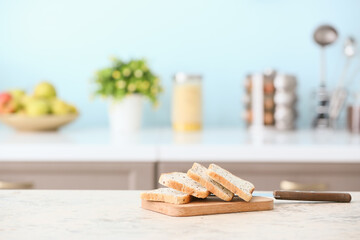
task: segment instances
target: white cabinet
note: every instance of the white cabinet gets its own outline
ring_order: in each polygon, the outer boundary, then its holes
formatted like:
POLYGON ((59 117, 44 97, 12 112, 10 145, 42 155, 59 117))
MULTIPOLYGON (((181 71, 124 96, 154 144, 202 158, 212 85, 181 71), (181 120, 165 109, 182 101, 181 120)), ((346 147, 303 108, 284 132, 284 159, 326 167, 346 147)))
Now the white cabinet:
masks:
POLYGON ((79 162, 0 162, 0 181, 4 183, 10 184, 16 188, 16 184, 28 183, 32 184, 34 189, 99 189, 103 190, 108 189, 122 189, 126 190, 143 189, 153 189, 155 184, 155 163, 143 162, 79 162))
MULTIPOLYGON (((280 189, 280 182, 285 180, 301 184, 310 185, 323 185, 327 188, 324 190, 339 191, 360 191, 360 163, 283 163, 264 163, 258 162, 254 163, 246 162, 241 162, 237 163, 233 162, 222 162, 220 163, 216 163, 240 177, 250 181, 256 186, 256 190, 273 190, 280 189)), ((192 166, 192 162, 162 162, 158 164, 158 173, 157 180, 161 173, 167 172, 180 171, 185 172, 192 166)), ((203 165, 208 166, 209 162, 204 162, 203 165)))
MULTIPOLYGON (((16 189, 16 184, 27 183, 33 184, 33 189, 96 189, 103 190, 107 189, 116 190, 141 190, 152 189, 160 186, 157 182, 161 173, 177 171, 185 172, 192 166, 192 162, 76 162, 0 162, 0 182, 11 183, 16 189)), ((340 191, 360 191, 360 164, 356 163, 266 163, 257 162, 255 163, 243 162, 218 162, 218 164, 238 176, 252 182, 256 186, 256 190, 271 190, 280 189, 280 182, 284 180, 307 185, 320 184, 325 185, 325 190, 340 191)), ((202 162, 206 167, 209 162, 202 162)))

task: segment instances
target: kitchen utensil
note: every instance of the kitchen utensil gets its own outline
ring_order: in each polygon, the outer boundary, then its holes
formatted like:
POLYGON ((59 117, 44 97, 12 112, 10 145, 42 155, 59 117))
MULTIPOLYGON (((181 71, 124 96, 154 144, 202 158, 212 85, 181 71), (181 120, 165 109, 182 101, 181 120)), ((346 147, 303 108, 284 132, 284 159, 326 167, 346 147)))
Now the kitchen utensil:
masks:
POLYGON ((344 53, 346 57, 346 60, 343 71, 339 80, 338 85, 338 86, 343 87, 346 78, 346 74, 350 65, 352 59, 356 52, 356 42, 354 38, 352 37, 348 37, 345 42, 344 45, 344 53))
POLYGON ((276 190, 272 193, 275 199, 284 200, 291 200, 312 201, 328 201, 339 202, 343 202, 347 203, 351 201, 351 195, 348 193, 325 192, 307 191, 290 191, 276 190))
POLYGON ((336 88, 333 93, 330 101, 329 112, 329 122, 331 127, 336 128, 337 121, 341 111, 343 107, 348 95, 348 90, 347 92, 346 88, 340 86, 336 88))
POLYGON ((331 44, 337 40, 338 34, 335 28, 329 25, 323 25, 318 27, 314 33, 313 37, 316 43, 321 46, 320 71, 320 86, 317 92, 317 97, 316 97, 318 104, 316 111, 316 116, 313 122, 313 126, 316 128, 327 128, 329 125, 329 118, 328 111, 329 99, 329 95, 326 89, 326 66, 325 47, 331 44))
POLYGON ((317 100, 316 116, 314 120, 313 121, 313 127, 316 128, 321 129, 328 128, 330 124, 329 121, 328 109, 329 101, 329 95, 325 87, 326 86, 320 86, 318 90, 316 92, 316 102, 317 100))
POLYGON ((314 35, 313 37, 316 43, 321 46, 321 69, 320 74, 321 72, 320 79, 320 86, 326 86, 326 64, 325 51, 325 47, 331 44, 337 40, 338 36, 338 34, 335 28, 329 25, 321 25, 315 30, 314 35))
POLYGON ((17 130, 22 131, 54 131, 67 124, 75 120, 78 116, 78 114, 72 114, 60 116, 54 115, 48 115, 36 117, 32 117, 16 114, 9 114, 0 116, 0 121, 9 126, 17 130))
POLYGON ((346 100, 348 93, 344 85, 346 77, 346 74, 351 62, 352 57, 355 55, 356 51, 356 43, 354 38, 350 37, 346 39, 344 46, 344 53, 346 57, 346 60, 344 68, 339 80, 338 84, 333 94, 332 95, 330 102, 329 111, 330 125, 334 128, 336 127, 336 123, 342 109, 346 100))
POLYGON ((243 212, 256 211, 273 210, 274 202, 272 198, 256 196, 253 197, 250 202, 246 202, 242 200, 238 197, 235 197, 232 201, 228 202, 223 201, 215 196, 210 196, 205 199, 197 199, 187 204, 182 204, 178 205, 169 203, 161 202, 157 202, 142 200, 142 208, 160 213, 171 216, 183 217, 188 216, 194 216, 214 214, 226 213, 243 212))

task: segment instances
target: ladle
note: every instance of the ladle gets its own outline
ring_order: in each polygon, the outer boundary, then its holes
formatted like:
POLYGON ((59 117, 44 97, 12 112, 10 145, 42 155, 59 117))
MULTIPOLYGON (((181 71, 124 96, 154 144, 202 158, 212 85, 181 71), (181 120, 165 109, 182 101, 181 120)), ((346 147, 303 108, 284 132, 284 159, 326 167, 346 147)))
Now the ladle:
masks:
POLYGON ((320 81, 320 86, 326 87, 326 64, 325 51, 325 47, 333 43, 337 40, 338 36, 338 34, 334 27, 333 27, 329 25, 320 25, 315 31, 313 36, 316 43, 321 46, 321 60, 320 81))

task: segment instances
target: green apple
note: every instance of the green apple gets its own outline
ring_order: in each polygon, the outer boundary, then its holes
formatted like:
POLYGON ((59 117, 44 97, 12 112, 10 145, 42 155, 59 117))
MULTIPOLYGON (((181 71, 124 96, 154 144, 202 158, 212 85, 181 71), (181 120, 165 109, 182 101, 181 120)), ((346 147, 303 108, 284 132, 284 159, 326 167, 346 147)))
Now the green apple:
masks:
POLYGON ((10 90, 9 92, 12 96, 13 98, 19 100, 24 96, 26 95, 25 91, 24 91, 21 89, 12 89, 14 90, 10 90))
POLYGON ((34 99, 37 99, 32 96, 28 95, 24 95, 20 100, 21 104, 24 106, 26 106, 26 104, 34 99))
POLYGON ((14 111, 17 112, 23 109, 23 99, 26 95, 25 91, 24 91, 21 89, 12 89, 14 90, 10 90, 9 92, 11 95, 13 99, 13 101, 14 111))
POLYGON ((56 92, 55 88, 51 83, 45 82, 40 82, 35 88, 34 92, 34 96, 40 98, 46 98, 48 99, 56 97, 56 92))
POLYGON ((70 104, 69 106, 70 108, 70 112, 74 114, 77 114, 78 112, 77 108, 73 105, 70 104))
POLYGON ((55 115, 64 115, 68 114, 72 112, 71 106, 65 102, 61 100, 57 99, 55 99, 51 101, 51 112, 55 115))
POLYGON ((36 99, 32 98, 26 103, 25 108, 25 113, 30 116, 40 116, 48 114, 50 111, 50 106, 48 102, 48 101, 41 99, 36 99))

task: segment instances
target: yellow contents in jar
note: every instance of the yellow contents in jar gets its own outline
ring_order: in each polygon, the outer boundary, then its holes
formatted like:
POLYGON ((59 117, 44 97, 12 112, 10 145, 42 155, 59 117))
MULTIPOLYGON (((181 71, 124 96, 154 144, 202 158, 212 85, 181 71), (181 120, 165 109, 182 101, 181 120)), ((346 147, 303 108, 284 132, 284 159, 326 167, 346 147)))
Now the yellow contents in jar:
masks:
POLYGON ((174 130, 179 131, 194 131, 202 129, 202 104, 201 97, 202 99, 201 89, 201 85, 194 83, 186 83, 184 84, 179 84, 174 86, 173 103, 173 111, 172 115, 173 125, 174 130))

